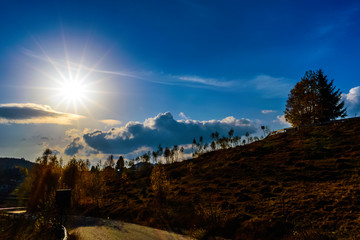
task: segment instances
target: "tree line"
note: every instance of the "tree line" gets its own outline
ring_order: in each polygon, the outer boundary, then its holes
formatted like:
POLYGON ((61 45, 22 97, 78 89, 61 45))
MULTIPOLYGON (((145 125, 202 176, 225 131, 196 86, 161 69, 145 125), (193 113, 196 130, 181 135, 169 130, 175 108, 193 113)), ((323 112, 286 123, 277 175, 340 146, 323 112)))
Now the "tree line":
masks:
MULTIPOLYGON (((247 131, 243 137, 234 134, 235 132, 233 128, 230 129, 227 136, 220 136, 219 132, 215 131, 216 132, 211 133, 211 137, 212 141, 209 143, 204 141, 203 135, 201 136, 197 139, 198 138, 193 138, 191 146, 191 153, 189 154, 193 157, 197 157, 205 153, 222 149, 226 149, 250 143, 261 140, 265 137, 271 133, 270 129, 266 126, 261 126, 263 133, 260 137, 256 136, 251 136, 247 131)), ((186 159, 189 155, 186 155, 184 146, 175 145, 172 147, 166 147, 164 148, 160 145, 158 145, 157 149, 153 151, 149 151, 135 158, 129 160, 129 164, 128 165, 130 168, 134 166, 138 163, 150 163, 157 164, 160 162, 164 163, 169 164, 186 159)), ((115 163, 113 159, 113 155, 110 155, 106 161, 104 166, 115 166, 115 163)))

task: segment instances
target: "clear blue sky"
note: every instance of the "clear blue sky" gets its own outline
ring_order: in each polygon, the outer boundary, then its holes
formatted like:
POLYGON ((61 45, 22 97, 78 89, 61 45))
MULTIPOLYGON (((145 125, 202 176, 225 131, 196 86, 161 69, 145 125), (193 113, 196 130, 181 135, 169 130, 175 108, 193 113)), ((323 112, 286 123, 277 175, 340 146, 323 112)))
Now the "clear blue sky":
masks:
POLYGON ((281 121, 288 93, 307 71, 321 68, 344 94, 349 115, 360 114, 359 62, 360 50, 360 1, 192 1, 188 0, 158 1, 19 1, 2 0, 0 4, 0 131, 0 156, 24 157, 33 161, 47 146, 56 150, 66 159, 73 155, 95 161, 109 154, 132 156, 138 152, 152 148, 158 144, 167 145, 191 143, 193 137, 206 136, 216 129, 225 134, 232 127, 239 136, 248 131, 254 133, 262 124, 277 129, 288 126, 281 121))

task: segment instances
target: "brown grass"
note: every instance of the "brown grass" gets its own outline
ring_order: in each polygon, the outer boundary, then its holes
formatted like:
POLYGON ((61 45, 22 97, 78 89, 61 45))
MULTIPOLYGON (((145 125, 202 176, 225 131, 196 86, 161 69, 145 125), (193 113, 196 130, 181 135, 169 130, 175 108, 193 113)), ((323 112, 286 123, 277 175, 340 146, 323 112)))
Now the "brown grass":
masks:
POLYGON ((100 208, 95 204, 84 204, 82 209, 85 213, 110 217, 194 235, 200 238, 208 238, 212 236, 221 236, 226 238, 251 239, 345 239, 360 237, 360 173, 359 169, 360 159, 360 122, 349 122, 342 124, 321 126, 302 130, 298 132, 279 134, 248 145, 204 154, 198 158, 163 166, 170 181, 170 188, 164 201, 157 201, 151 186, 150 172, 140 174, 129 172, 127 184, 114 181, 111 185, 111 190, 104 197, 100 208))

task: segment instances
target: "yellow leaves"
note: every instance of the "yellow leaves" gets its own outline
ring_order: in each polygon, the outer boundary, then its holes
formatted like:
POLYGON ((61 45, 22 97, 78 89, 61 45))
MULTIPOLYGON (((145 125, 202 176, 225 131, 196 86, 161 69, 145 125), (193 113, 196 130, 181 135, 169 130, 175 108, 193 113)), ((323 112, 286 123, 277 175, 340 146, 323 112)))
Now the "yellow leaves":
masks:
POLYGON ((170 182, 167 177, 164 167, 162 165, 158 165, 154 167, 151 174, 151 185, 154 192, 158 197, 165 195, 169 192, 170 186, 170 182))

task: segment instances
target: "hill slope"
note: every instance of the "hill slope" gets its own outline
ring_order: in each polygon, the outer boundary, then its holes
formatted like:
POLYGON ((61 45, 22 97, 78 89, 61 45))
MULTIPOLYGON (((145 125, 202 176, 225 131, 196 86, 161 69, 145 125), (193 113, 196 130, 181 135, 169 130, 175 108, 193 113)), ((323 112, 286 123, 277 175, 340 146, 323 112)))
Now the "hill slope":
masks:
POLYGON ((280 239, 287 235, 286 239, 322 239, 360 237, 360 179, 359 175, 360 157, 360 121, 350 121, 345 123, 337 123, 314 127, 268 137, 262 141, 234 148, 207 153, 195 159, 164 166, 170 182, 170 189, 166 194, 166 199, 155 198, 148 172, 129 174, 128 182, 113 182, 113 189, 103 200, 103 206, 83 206, 87 213, 105 215, 152 226, 165 228, 188 233, 198 237, 219 236, 242 239, 280 239))
POLYGON ((0 207, 7 207, 22 206, 25 204, 19 201, 17 196, 11 193, 23 182, 27 172, 35 164, 31 162, 24 159, 12 158, 0 158, 0 207))
POLYGON ((34 165, 34 163, 26 160, 24 158, 18 159, 20 158, 8 158, 0 157, 0 170, 3 170, 15 168, 16 166, 21 167, 23 167, 29 169, 34 165))

